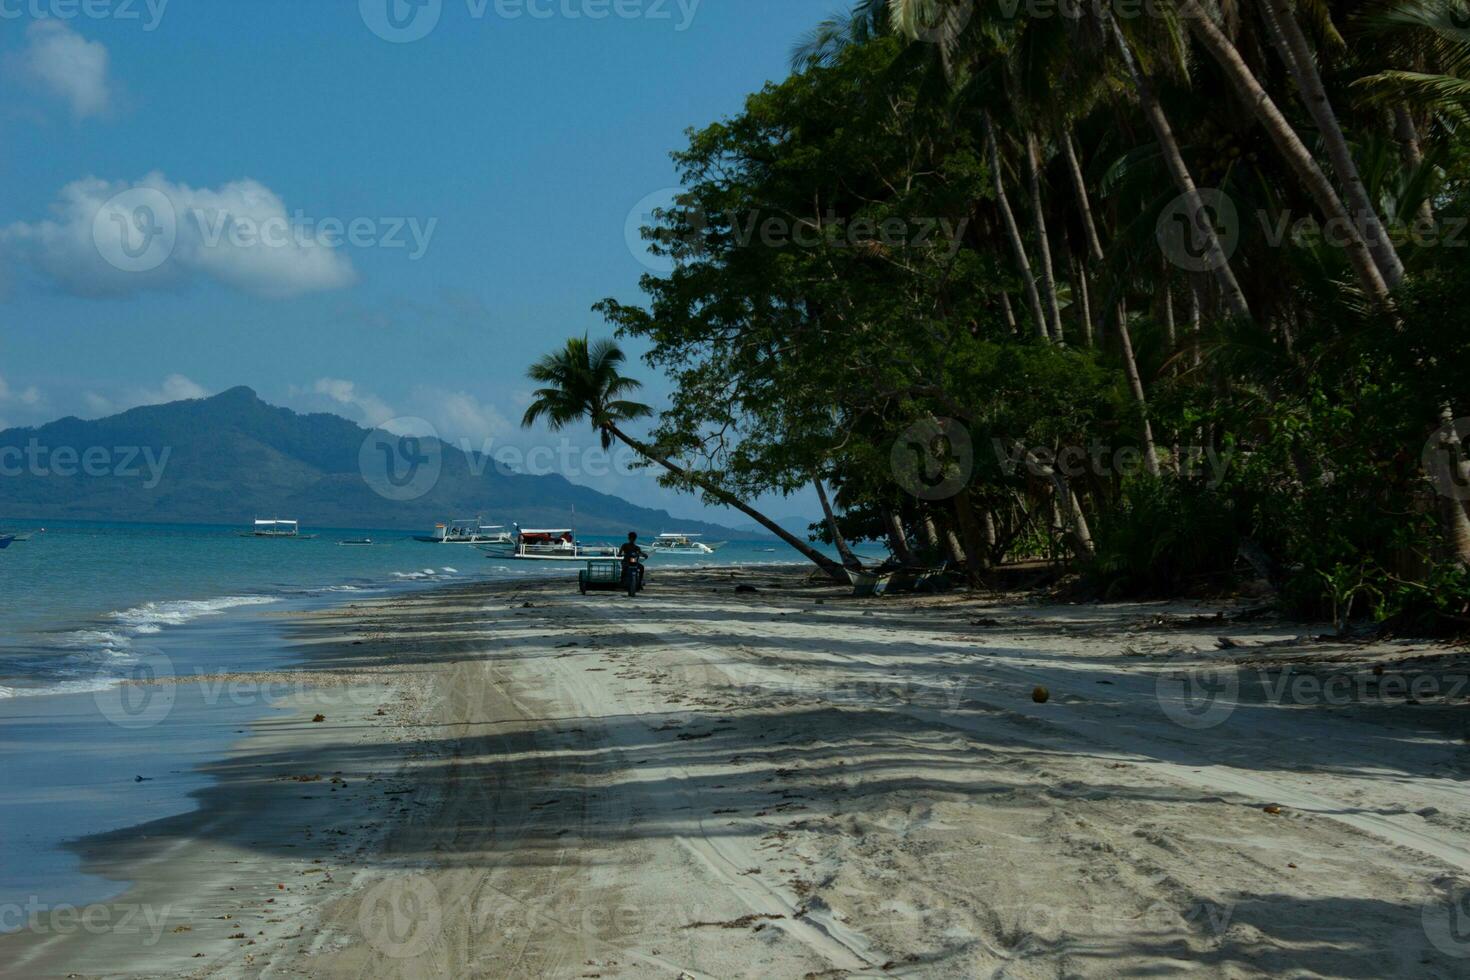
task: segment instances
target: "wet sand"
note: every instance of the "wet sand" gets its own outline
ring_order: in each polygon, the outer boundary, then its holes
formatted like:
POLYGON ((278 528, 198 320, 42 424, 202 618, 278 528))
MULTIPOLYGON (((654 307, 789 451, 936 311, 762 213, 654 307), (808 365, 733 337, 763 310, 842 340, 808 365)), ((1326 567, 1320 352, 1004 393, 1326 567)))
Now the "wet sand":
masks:
POLYGON ((1466 656, 1446 645, 1349 643, 1236 606, 1181 604, 1042 605, 1018 596, 854 599, 791 574, 749 570, 658 574, 645 597, 579 596, 566 580, 461 586, 302 616, 291 631, 307 655, 302 669, 275 678, 299 692, 212 765, 198 811, 80 843, 86 870, 134 884, 68 930, 51 909, 0 943, 0 969, 12 976, 452 976, 543 977, 1110 976, 1194 972, 1215 976, 1463 976, 1470 958, 1461 905, 1470 876, 1466 656))

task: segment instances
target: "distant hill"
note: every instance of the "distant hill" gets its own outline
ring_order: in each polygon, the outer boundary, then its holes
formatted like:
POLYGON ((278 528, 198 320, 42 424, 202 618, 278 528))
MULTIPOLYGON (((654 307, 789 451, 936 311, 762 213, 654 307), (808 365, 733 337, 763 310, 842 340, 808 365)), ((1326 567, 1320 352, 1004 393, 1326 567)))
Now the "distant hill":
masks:
POLYGON ((0 517, 248 525, 255 517, 300 519, 303 528, 324 527, 426 530, 439 521, 483 516, 490 523, 566 527, 574 508, 578 530, 596 534, 677 530, 731 536, 731 528, 682 519, 574 484, 559 475, 508 474, 484 457, 433 439, 426 454, 438 456, 437 479, 416 499, 389 499, 406 494, 384 481, 386 459, 371 447, 363 451, 371 431, 334 414, 303 414, 266 404, 248 387, 238 387, 209 398, 142 407, 93 421, 68 417, 40 427, 0 430, 0 517))

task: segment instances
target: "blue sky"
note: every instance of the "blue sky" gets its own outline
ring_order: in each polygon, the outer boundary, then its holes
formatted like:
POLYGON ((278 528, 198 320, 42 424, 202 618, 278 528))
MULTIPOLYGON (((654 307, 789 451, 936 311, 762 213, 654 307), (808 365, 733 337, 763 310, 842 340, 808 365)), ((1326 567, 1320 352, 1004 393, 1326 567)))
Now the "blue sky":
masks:
MULTIPOLYGON (((636 301, 642 266, 624 231, 639 202, 674 183, 669 151, 682 145, 684 130, 735 113, 747 93, 783 76, 795 39, 846 0, 313 0, 0 0, 0 252, 0 426, 34 424, 67 414, 94 417, 130 406, 249 384, 267 400, 305 410, 331 410, 375 425, 397 415, 424 418, 449 440, 525 446, 544 437, 518 433, 526 364, 573 333, 607 331, 588 307, 604 295, 636 301), (139 224, 135 260, 95 243, 141 199, 172 210, 166 252, 148 251, 164 241, 139 224)), ((703 507, 656 489, 645 475, 572 475, 583 482, 695 517, 703 507)), ((805 497, 768 504, 776 516, 815 510, 805 497)))

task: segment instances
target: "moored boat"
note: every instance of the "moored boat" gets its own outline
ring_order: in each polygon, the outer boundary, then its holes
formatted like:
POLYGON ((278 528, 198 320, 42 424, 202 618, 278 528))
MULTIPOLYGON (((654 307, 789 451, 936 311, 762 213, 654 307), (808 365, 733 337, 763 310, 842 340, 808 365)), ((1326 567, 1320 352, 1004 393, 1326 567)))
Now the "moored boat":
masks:
POLYGON ((725 542, 706 543, 701 540, 702 535, 686 533, 673 532, 660 534, 650 545, 650 551, 654 553, 692 555, 711 555, 725 542))
POLYGON ((238 532, 241 537, 308 540, 314 539, 316 535, 303 535, 300 531, 299 521, 295 520, 271 519, 257 519, 254 523, 254 530, 238 532))
POLYGON ((508 554, 500 553, 486 547, 490 558, 508 558, 514 560, 572 561, 617 557, 617 548, 612 545, 584 545, 577 542, 573 529, 518 529, 513 550, 508 554))
POLYGON ((475 546, 503 546, 508 549, 515 545, 515 538, 511 529, 501 525, 488 525, 481 523, 480 517, 472 520, 461 520, 437 524, 431 536, 416 536, 414 540, 422 543, 470 545, 475 546))

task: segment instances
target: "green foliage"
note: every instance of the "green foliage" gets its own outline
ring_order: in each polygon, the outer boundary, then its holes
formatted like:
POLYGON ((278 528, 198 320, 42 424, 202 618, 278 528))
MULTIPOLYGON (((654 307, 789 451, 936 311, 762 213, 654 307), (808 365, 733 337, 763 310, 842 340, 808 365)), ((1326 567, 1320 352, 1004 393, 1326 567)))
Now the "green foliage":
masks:
POLYGON ((1145 476, 1127 482, 1115 503, 1096 523, 1097 556, 1083 567, 1084 575, 1108 596, 1162 596, 1227 586, 1233 582, 1238 550, 1248 528, 1233 500, 1210 489, 1172 479, 1157 479, 1145 476))

